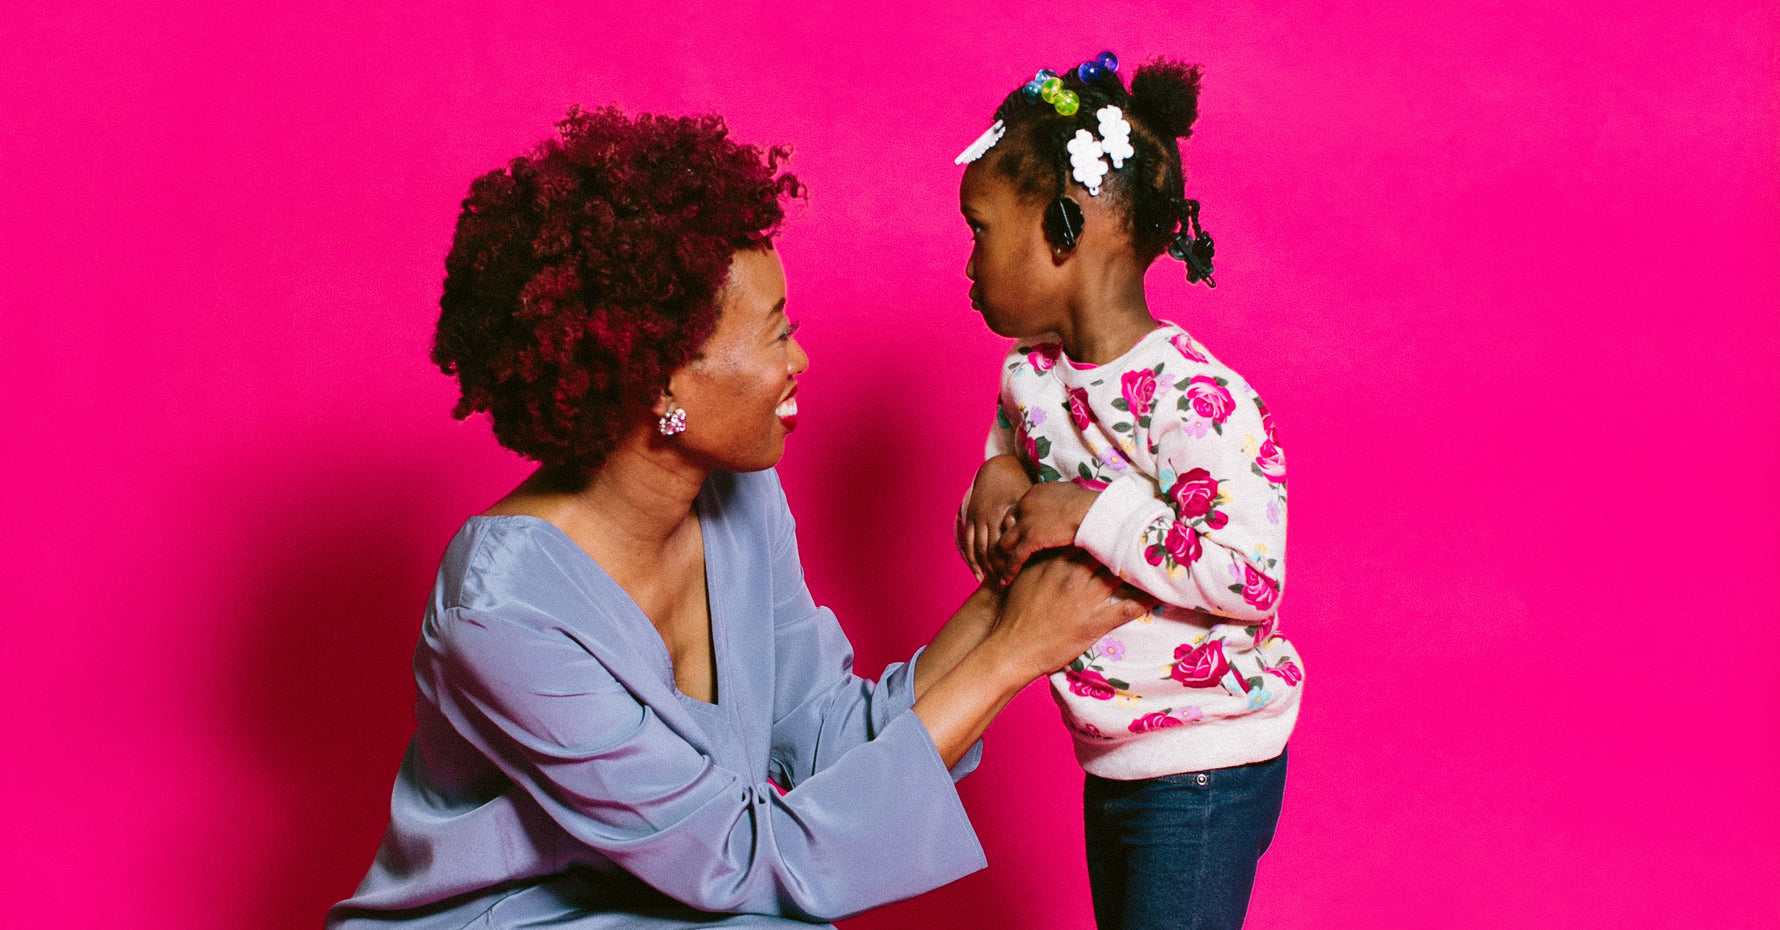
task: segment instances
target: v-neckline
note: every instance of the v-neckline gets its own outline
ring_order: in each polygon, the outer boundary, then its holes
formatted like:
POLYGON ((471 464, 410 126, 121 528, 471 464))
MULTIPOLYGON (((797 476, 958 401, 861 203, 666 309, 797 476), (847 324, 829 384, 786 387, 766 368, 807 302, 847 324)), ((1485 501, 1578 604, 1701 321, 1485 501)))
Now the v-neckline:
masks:
POLYGON ((725 683, 730 680, 722 658, 724 651, 719 644, 725 628, 720 624, 718 605, 724 601, 714 591, 713 578, 724 573, 712 571, 712 511, 716 505, 712 483, 707 479, 694 500, 694 511, 699 521, 701 554, 712 657, 714 701, 706 701, 684 693, 676 681, 672 655, 660 630, 636 601, 589 552, 559 527, 547 519, 528 514, 479 515, 470 519, 494 521, 518 519, 542 526, 554 537, 575 551, 589 568, 596 582, 609 587, 626 607, 632 621, 641 625, 644 640, 652 643, 658 663, 667 671, 667 683, 673 694, 685 705, 713 711, 724 707, 725 683))

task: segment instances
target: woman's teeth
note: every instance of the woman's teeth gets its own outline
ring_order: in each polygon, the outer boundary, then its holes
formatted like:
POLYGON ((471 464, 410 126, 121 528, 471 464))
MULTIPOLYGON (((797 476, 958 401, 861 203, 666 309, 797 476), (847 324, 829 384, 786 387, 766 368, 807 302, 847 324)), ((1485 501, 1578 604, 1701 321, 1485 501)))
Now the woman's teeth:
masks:
POLYGON ((797 416, 798 408, 795 398, 790 398, 783 402, 776 408, 775 412, 780 418, 797 416))

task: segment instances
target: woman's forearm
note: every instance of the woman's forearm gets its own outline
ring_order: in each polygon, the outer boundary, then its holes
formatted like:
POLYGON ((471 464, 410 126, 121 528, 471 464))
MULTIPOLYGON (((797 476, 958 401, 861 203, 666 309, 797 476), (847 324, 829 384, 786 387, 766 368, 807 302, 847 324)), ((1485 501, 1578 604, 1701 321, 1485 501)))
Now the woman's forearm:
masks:
POLYGON ((915 670, 915 692, 918 699, 936 682, 943 678, 966 656, 980 644, 993 626, 1001 597, 987 587, 978 587, 933 638, 921 655, 915 670))
MULTIPOLYGON (((945 765, 950 768, 960 760, 1007 704, 1034 676, 1011 671, 1016 666, 1000 656, 995 642, 984 635, 974 647, 954 662, 952 666, 930 680, 923 691, 918 679, 917 688, 921 693, 912 709, 923 721, 945 765)), ((917 666, 917 679, 924 673, 924 667, 917 666)))

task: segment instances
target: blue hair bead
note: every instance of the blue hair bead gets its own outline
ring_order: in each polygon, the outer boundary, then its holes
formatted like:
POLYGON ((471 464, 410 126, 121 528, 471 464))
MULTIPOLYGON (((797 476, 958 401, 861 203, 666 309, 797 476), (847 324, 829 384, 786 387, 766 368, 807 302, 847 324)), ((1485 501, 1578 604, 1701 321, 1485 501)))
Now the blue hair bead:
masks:
POLYGON ((1038 78, 1026 83, 1022 88, 1023 97, 1030 103, 1035 103, 1040 102, 1041 98, 1042 85, 1038 78))
POLYGON ((1077 71, 1078 78, 1085 84, 1093 84, 1103 73, 1103 69, 1094 61, 1085 61, 1078 66, 1077 71))
POLYGON ((1095 59, 1095 63, 1102 69, 1107 72, 1117 72, 1119 68, 1119 61, 1116 55, 1110 51, 1104 51, 1095 59))
POLYGON ((1046 68, 1037 72, 1036 79, 1041 82, 1048 79, 1059 77, 1058 74, 1050 69, 1046 68))

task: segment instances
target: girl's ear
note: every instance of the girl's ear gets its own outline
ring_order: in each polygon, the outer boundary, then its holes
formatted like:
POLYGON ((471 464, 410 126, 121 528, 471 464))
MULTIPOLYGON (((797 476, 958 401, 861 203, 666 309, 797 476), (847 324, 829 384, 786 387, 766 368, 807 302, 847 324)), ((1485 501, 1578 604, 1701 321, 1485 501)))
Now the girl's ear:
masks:
POLYGON ((1043 229, 1046 240, 1051 244, 1054 260, 1059 260, 1075 249, 1084 224, 1082 208, 1069 194, 1061 194, 1048 205, 1043 216, 1043 229))

